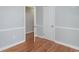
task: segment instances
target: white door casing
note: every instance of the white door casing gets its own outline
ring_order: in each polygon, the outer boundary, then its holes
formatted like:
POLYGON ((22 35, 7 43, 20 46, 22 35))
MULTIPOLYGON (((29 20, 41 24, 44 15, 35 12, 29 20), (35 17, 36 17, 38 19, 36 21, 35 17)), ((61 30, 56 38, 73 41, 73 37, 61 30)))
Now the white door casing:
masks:
POLYGON ((43 7, 43 23, 44 33, 45 37, 49 39, 50 40, 56 39, 55 38, 55 6, 52 7, 52 6, 48 7, 43 7))

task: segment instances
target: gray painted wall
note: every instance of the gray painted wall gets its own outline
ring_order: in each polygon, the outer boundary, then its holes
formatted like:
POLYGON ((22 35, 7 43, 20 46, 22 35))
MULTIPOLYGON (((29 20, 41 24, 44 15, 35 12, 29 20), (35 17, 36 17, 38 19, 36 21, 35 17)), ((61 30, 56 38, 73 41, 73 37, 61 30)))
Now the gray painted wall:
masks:
POLYGON ((70 30, 66 29, 56 28, 55 33, 56 38, 55 36, 56 41, 58 41, 64 43, 69 44, 73 46, 79 47, 79 30, 70 30))
POLYGON ((44 35, 43 30, 43 7, 41 6, 36 6, 36 27, 37 31, 36 29, 36 35, 43 36, 44 35))
POLYGON ((56 21, 56 25, 61 26, 70 27, 75 28, 79 28, 79 7, 70 7, 65 6, 61 7, 56 7, 56 11, 55 14, 56 12, 55 16, 57 17, 55 17, 56 21))
POLYGON ((8 46, 19 42, 24 40, 24 7, 22 6, 23 7, 19 6, 14 7, 16 6, 3 6, 1 7, 0 5, 0 48, 4 48, 8 46))
POLYGON ((62 7, 56 7, 56 11, 55 14, 56 12, 55 17, 56 15, 55 19, 56 21, 55 22, 56 27, 57 26, 68 27, 66 28, 56 28, 55 37, 56 35, 55 39, 58 41, 68 44, 79 47, 79 30, 75 30, 78 29, 79 29, 79 7, 72 7, 74 6, 69 7, 65 6, 67 7, 64 6, 62 7), (68 29, 68 28, 72 28, 73 29, 68 29), (74 30, 74 28, 75 28, 75 29, 74 30))
POLYGON ((36 6, 36 24, 39 25, 43 25, 43 7, 41 6, 36 6))
POLYGON ((4 29, 18 27, 24 27, 24 7, 1 7, 0 5, 0 29, 4 29))

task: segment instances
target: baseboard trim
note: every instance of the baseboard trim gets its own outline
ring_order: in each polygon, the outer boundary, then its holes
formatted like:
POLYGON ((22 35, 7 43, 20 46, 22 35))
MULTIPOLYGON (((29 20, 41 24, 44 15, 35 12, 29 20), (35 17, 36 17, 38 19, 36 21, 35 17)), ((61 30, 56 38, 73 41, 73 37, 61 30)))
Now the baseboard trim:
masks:
POLYGON ((78 50, 79 50, 79 47, 78 47, 68 44, 61 42, 54 40, 53 39, 54 42, 65 46, 78 50))
POLYGON ((30 32, 26 32, 26 34, 33 33, 35 31, 28 31, 30 32))
MULTIPOLYGON (((60 44, 64 46, 66 46, 70 48, 72 48, 78 50, 79 50, 79 47, 74 46, 69 44, 63 43, 56 40, 49 40, 52 41, 58 44, 60 44)), ((43 36, 35 35, 35 37, 43 38, 48 40, 49 39, 43 36)))
POLYGON ((35 34, 34 37, 34 43, 35 41, 35 37, 37 37, 46 39, 48 39, 44 37, 46 36, 40 36, 35 34))
POLYGON ((5 47, 1 48, 0 47, 0 51, 3 51, 9 48, 13 47, 22 43, 26 41, 27 40, 22 40, 22 41, 15 43, 5 47))

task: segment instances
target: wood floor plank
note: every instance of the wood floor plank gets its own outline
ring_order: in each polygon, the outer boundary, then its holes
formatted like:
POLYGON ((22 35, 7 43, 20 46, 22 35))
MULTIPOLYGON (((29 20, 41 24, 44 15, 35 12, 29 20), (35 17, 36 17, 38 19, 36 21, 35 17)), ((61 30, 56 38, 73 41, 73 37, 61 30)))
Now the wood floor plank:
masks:
POLYGON ((35 41, 34 45, 35 43, 34 48, 32 51, 37 52, 75 52, 79 50, 77 50, 63 45, 61 45, 49 40, 37 37, 36 36, 35 41))
POLYGON ((9 48, 3 51, 6 52, 29 52, 33 49, 34 45, 33 47, 34 43, 34 33, 32 31, 30 34, 29 32, 26 36, 26 41, 20 44, 13 47, 9 48))
POLYGON ((58 44, 54 42, 43 38, 35 37, 35 39, 34 39, 34 33, 31 33, 27 35, 27 41, 11 48, 10 48, 3 51, 7 51, 7 52, 75 52, 79 50, 74 49, 60 44, 58 44), (35 40, 35 41, 34 41, 35 40))

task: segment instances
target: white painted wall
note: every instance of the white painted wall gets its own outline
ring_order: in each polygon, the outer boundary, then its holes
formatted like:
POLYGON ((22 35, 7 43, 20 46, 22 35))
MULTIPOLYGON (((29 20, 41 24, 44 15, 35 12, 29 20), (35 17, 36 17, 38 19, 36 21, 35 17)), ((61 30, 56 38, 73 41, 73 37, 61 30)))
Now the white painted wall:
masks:
POLYGON ((0 50, 1 50, 14 45, 20 42, 23 42, 24 40, 24 7, 18 6, 14 7, 16 6, 0 6, 0 50))

